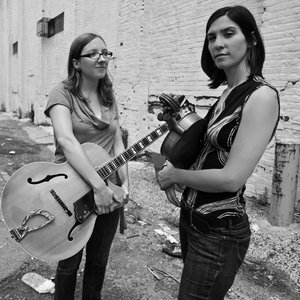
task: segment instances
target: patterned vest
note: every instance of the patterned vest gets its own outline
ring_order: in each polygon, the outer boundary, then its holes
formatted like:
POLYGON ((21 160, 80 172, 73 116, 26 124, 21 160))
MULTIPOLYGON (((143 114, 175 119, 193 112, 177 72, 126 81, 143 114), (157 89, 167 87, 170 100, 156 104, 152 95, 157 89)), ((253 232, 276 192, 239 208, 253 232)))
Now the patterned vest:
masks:
MULTIPOLYGON (((208 122, 208 127, 203 148, 202 148, 199 156, 192 168, 195 170, 206 169, 218 169, 223 168, 226 163, 233 143, 240 124, 243 108, 252 93, 261 86, 267 85, 276 91, 278 96, 277 90, 260 77, 256 76, 251 78, 234 88, 220 106, 219 100, 211 107, 205 118, 208 122)), ((220 218, 231 216, 242 216, 245 212, 245 203, 243 195, 246 187, 244 186, 234 193, 230 192, 215 193, 198 191, 190 188, 186 188, 183 194, 182 201, 186 202, 188 206, 192 207, 199 213, 213 217, 220 218)), ((274 135, 277 125, 272 133, 274 135)))

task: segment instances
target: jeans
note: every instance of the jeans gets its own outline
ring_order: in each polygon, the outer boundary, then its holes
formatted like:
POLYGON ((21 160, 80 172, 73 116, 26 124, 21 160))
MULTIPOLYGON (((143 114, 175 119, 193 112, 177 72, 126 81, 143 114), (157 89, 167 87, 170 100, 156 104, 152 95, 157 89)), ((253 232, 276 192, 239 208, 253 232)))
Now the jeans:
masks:
MULTIPOLYGON (((117 229, 119 218, 119 209, 118 209, 111 213, 97 216, 93 232, 86 246, 86 257, 83 280, 82 295, 82 300, 101 300, 101 292, 102 288, 111 245, 117 229)), ((83 249, 70 258, 58 262, 55 280, 55 291, 54 300, 74 300, 74 296, 78 269, 79 268, 83 253, 83 249)))
POLYGON ((179 292, 178 300, 193 300, 197 299, 208 300, 222 300, 232 285, 234 281, 236 274, 244 259, 249 246, 251 233, 249 224, 248 215, 244 216, 242 221, 236 225, 232 225, 227 228, 210 228, 210 233, 203 233, 192 227, 185 222, 181 213, 180 220, 180 236, 182 255, 184 263, 179 292))

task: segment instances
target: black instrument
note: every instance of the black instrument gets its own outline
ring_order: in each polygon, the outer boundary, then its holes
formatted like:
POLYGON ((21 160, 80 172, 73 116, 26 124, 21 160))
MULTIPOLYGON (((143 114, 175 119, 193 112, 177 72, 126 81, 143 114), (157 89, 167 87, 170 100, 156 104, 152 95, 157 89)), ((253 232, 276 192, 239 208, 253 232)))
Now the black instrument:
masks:
POLYGON ((170 95, 162 93, 159 97, 162 107, 162 112, 158 116, 158 120, 167 122, 170 131, 163 142, 161 148, 161 154, 176 167, 188 169, 196 160, 203 145, 204 138, 207 127, 207 123, 205 119, 201 118, 195 111, 195 106, 186 99, 184 95, 170 95))

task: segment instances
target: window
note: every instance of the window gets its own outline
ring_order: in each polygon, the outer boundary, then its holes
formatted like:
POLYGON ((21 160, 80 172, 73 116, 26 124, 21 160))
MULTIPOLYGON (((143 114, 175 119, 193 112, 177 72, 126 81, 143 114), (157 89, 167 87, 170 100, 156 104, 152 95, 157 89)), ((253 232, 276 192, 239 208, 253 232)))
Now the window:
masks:
POLYGON ((13 43, 13 54, 17 54, 18 52, 18 42, 14 42, 16 43, 13 43))
POLYGON ((63 31, 64 27, 64 13, 61 13, 61 14, 50 20, 49 19, 48 26, 48 38, 51 37, 57 33, 63 31))

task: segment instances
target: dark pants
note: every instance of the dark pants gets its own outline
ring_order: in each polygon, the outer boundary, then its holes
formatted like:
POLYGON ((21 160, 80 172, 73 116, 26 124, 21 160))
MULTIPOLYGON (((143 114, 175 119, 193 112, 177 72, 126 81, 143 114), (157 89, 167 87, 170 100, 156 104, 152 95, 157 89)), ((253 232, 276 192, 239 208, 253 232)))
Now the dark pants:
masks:
MULTIPOLYGON (((84 272, 82 292, 82 300, 101 300, 101 292, 102 288, 111 245, 117 229, 119 218, 119 210, 116 210, 109 214, 102 215, 97 217, 92 235, 86 246, 86 258, 84 272)), ((55 293, 54 300, 74 300, 74 295, 78 270, 83 254, 83 249, 73 256, 65 260, 59 261, 58 263, 55 280, 55 293)))
POLYGON ((236 225, 231 225, 227 228, 210 228, 210 233, 203 233, 192 227, 186 223, 181 213, 180 222, 180 236, 182 252, 184 263, 179 292, 178 300, 193 300, 197 299, 208 300, 219 300, 223 299, 233 283, 237 272, 243 261, 249 246, 251 233, 247 215, 244 216, 242 221, 236 225))

